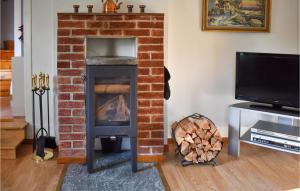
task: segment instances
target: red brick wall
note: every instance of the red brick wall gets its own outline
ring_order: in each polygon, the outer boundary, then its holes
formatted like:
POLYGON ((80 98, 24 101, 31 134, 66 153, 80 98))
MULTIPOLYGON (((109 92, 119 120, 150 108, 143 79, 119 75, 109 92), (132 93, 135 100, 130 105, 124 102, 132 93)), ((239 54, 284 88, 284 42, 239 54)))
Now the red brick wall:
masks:
POLYGON ((59 94, 58 97, 59 133, 60 137, 59 150, 60 157, 72 157, 85 156, 86 149, 85 146, 85 119, 84 88, 81 76, 85 67, 85 37, 90 36, 105 37, 103 36, 129 37, 137 37, 138 61, 138 131, 138 151, 139 155, 159 155, 163 154, 163 139, 164 135, 163 120, 163 107, 164 59, 164 18, 163 14, 115 14, 111 15, 103 14, 90 14, 58 13, 58 20, 57 43, 57 67, 59 94))

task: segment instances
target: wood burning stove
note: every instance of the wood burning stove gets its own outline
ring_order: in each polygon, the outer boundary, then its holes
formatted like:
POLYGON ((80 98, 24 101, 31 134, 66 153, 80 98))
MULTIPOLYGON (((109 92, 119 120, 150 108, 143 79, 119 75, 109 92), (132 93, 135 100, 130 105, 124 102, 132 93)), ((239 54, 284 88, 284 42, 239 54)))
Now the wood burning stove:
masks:
POLYGON ((91 57, 86 59, 86 110, 87 118, 86 122, 87 128, 87 153, 88 171, 93 173, 94 167, 94 141, 96 137, 108 137, 112 136, 121 137, 130 137, 131 157, 132 171, 137 172, 137 152, 136 139, 137 135, 136 120, 136 104, 137 100, 136 81, 136 59, 131 57, 91 57))

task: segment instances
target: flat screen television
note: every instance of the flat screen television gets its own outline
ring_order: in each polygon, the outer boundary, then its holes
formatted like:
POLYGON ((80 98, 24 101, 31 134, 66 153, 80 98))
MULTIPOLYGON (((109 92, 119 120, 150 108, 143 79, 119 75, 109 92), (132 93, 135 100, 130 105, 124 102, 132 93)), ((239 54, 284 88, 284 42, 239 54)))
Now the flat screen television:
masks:
POLYGON ((275 107, 282 108, 283 106, 295 108, 299 108, 299 55, 285 54, 256 53, 255 53, 245 52, 236 52, 236 78, 235 99, 270 104, 275 107))

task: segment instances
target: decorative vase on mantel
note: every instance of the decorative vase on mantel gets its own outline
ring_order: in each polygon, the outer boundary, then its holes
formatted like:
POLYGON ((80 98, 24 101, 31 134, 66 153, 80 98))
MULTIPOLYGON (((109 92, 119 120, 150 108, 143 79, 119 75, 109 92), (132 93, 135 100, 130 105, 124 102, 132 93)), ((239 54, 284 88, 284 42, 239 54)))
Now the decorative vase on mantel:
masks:
MULTIPOLYGON (((116 0, 116 4, 114 1, 115 0, 106 0, 103 4, 103 13, 116 13, 119 8, 120 10, 120 7, 122 3, 123 2, 118 3, 118 0, 116 0)), ((103 0, 102 1, 103 3, 103 0)))

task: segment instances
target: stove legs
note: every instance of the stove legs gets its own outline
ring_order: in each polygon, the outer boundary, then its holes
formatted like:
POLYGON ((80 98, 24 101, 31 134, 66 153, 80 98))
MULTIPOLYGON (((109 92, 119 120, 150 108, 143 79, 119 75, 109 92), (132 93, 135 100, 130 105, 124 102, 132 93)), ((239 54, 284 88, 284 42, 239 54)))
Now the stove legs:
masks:
POLYGON ((132 137, 130 138, 131 148, 131 160, 132 172, 137 172, 137 141, 136 143, 137 139, 136 137, 132 137))
POLYGON ((87 144, 87 168, 89 173, 92 173, 94 169, 93 168, 94 149, 94 138, 90 138, 86 140, 88 141, 87 144))
MULTIPOLYGON (((94 170, 93 164, 94 152, 94 138, 90 139, 88 139, 87 148, 87 169, 89 173, 92 173, 94 170)), ((132 172, 137 172, 137 138, 135 137, 130 137, 131 151, 131 162, 132 172)))

